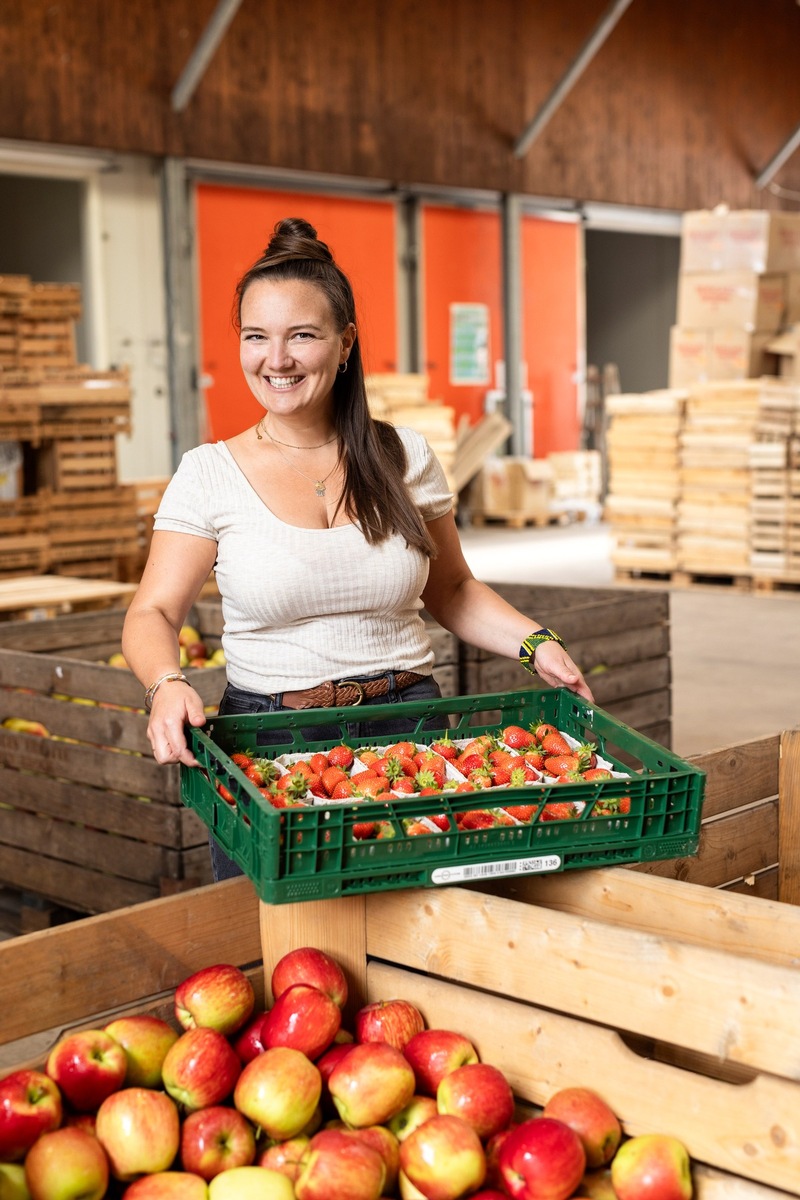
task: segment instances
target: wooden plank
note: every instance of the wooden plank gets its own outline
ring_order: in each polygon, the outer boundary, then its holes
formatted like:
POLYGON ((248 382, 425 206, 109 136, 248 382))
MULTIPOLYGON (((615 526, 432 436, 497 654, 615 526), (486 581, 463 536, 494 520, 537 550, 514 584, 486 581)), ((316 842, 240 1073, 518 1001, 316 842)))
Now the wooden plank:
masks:
MULTIPOLYGON (((635 1055, 621 1040, 616 1031, 558 1012, 504 998, 514 990, 501 972, 494 974, 495 987, 501 979, 505 996, 487 994, 379 963, 371 963, 367 977, 370 1001, 400 995, 419 1006, 429 1026, 456 1029, 472 1039, 482 1060, 492 1063, 505 1073, 516 1095, 536 1105, 544 1105, 555 1092, 566 1086, 588 1086, 603 1096, 630 1135, 665 1128, 684 1143, 693 1158, 762 1183, 785 1188, 795 1195, 800 1191, 800 1109, 797 1083, 764 1075, 739 1088, 635 1055)), ((614 1020, 627 1005, 619 1003, 609 1011, 599 1000, 591 1015, 614 1020)))
POLYGON ((747 956, 786 966, 796 966, 800 932, 800 917, 773 900, 762 899, 728 890, 713 891, 701 885, 648 876, 626 868, 606 868, 597 870, 571 871, 545 876, 530 876, 472 886, 477 890, 618 925, 747 956))
POLYGON ((699 848, 696 856, 635 865, 633 870, 715 888, 774 865, 779 862, 778 829, 778 800, 772 800, 713 821, 702 823, 699 848))
POLYGON ((671 666, 669 657, 663 657, 644 660, 610 668, 602 673, 592 673, 588 677, 597 705, 611 710, 618 701, 630 700, 634 697, 669 690, 671 682, 671 666))
POLYGON ((800 905, 800 729, 784 732, 781 738, 779 784, 780 799, 779 816, 779 897, 785 904, 800 905))
POLYGON ((703 811, 705 819, 762 799, 778 795, 778 768, 780 752, 780 734, 775 734, 705 754, 692 756, 689 761, 706 773, 706 782, 703 811))
POLYGON ((796 970, 764 961, 756 972, 751 962, 737 955, 648 932, 484 895, 464 922, 464 901, 457 887, 442 890, 383 894, 379 910, 368 906, 367 949, 370 954, 404 962, 409 967, 490 989, 502 978, 505 993, 558 1010, 566 1000, 575 1014, 595 1021, 612 1012, 621 1029, 800 1080, 800 1045, 796 1036, 796 1013, 800 998, 800 975, 796 970), (379 926, 376 931, 372 913, 379 911, 379 926))
POLYGON ((146 796, 159 803, 180 804, 178 776, 163 769, 154 759, 131 754, 117 753, 83 743, 76 744, 0 729, 0 762, 5 766, 36 773, 47 778, 55 777, 138 796, 146 796))
POLYGON ((50 859, 43 860, 41 855, 16 848, 0 845, 0 876, 6 885, 52 899, 57 903, 88 913, 102 912, 152 900, 159 894, 157 888, 68 863, 50 859))
POLYGON ((7 581, 0 581, 0 612, 19 612, 49 605, 79 604, 88 600, 124 603, 131 598, 136 589, 135 584, 112 582, 100 582, 92 580, 68 579, 59 576, 41 575, 24 577, 7 581))
POLYGON ((93 1014, 112 1008, 141 1003, 142 999, 176 986, 188 974, 223 958, 242 967, 262 961, 256 893, 248 880, 243 878, 130 907, 1 944, 2 979, 28 982, 24 1003, 3 1006, 3 1035, 8 1041, 52 1028, 55 1019, 64 1024, 79 1021, 89 1023, 93 1014))
POLYGON ((152 758, 152 751, 146 735, 147 719, 144 713, 126 712, 117 707, 113 708, 101 707, 96 702, 56 699, 37 693, 27 694, 0 686, 0 722, 10 716, 41 722, 51 734, 93 743, 111 750, 126 750, 152 758))

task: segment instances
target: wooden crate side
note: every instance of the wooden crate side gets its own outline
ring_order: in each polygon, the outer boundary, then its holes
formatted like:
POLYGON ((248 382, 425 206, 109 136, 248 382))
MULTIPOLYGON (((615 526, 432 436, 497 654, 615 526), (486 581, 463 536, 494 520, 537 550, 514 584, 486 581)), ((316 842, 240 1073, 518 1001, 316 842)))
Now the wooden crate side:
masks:
POLYGON ((699 848, 696 856, 636 865, 633 870, 712 887, 720 887, 777 865, 779 860, 778 833, 779 805, 777 798, 701 824, 699 848))
POLYGON ((779 778, 780 800, 779 841, 779 896, 783 902, 794 905, 800 905, 800 729, 783 732, 781 743, 779 778))
POLYGON ((85 743, 75 744, 0 728, 0 761, 4 766, 34 773, 42 777, 42 787, 51 778, 58 778, 137 796, 146 796, 153 801, 176 805, 180 803, 178 775, 163 768, 151 758, 96 748, 85 743))
POLYGON ((80 912, 93 913, 123 908, 155 899, 159 894, 158 888, 52 859, 43 864, 41 855, 13 847, 0 845, 0 876, 8 886, 33 893, 80 912))
POLYGON ((776 796, 779 788, 780 734, 775 734, 700 755, 691 756, 690 761, 706 773, 703 818, 707 819, 746 805, 776 796))

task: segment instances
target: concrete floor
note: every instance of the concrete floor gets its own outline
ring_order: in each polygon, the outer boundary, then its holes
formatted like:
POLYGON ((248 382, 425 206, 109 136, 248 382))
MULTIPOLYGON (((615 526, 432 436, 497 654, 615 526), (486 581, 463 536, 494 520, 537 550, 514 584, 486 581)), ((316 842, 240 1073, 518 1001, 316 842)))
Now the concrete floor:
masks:
MULTIPOLYGON (((673 750, 680 755, 702 753, 800 725, 800 589, 747 594, 724 586, 712 585, 670 589, 673 690, 673 750)), ((515 530, 498 525, 461 529, 461 540, 468 563, 478 578, 499 582, 513 581, 581 587, 649 586, 616 584, 610 559, 611 539, 607 525, 582 523, 515 530)))

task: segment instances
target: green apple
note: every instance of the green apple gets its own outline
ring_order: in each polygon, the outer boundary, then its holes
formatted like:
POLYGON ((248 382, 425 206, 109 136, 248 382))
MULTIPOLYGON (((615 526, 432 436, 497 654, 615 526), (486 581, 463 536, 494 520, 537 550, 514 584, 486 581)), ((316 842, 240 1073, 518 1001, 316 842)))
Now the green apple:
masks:
POLYGON ((30 1193, 26 1183, 24 1165, 17 1163, 0 1163, 0 1200, 31 1200, 30 1193))

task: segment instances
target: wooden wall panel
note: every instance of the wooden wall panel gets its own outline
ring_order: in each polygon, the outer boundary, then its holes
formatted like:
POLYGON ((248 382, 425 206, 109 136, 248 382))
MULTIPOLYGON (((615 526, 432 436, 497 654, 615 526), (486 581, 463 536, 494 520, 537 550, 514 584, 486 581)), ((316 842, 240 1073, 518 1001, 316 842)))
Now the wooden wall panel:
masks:
MULTIPOLYGON (((604 0, 351 0, 244 0, 185 113, 171 113, 169 95, 216 4, 211 0, 4 0, 0 22, 0 137, 195 157, 373 178, 682 209, 725 201, 737 207, 781 202, 753 189, 753 178, 788 138, 800 118, 800 6, 786 0, 635 0, 576 87, 522 161, 511 154, 514 143, 608 6, 604 0)), ((779 184, 800 191, 800 153, 780 172, 779 184)))

